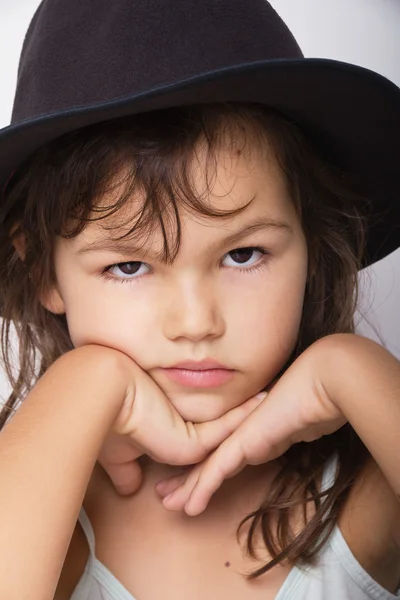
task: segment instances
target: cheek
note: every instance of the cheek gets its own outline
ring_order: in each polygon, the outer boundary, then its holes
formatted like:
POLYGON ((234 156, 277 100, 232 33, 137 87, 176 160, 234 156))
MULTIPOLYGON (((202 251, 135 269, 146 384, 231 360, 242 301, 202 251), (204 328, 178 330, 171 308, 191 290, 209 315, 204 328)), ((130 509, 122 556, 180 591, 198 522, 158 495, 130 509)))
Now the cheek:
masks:
POLYGON ((108 290, 104 284, 97 290, 86 290, 86 293, 75 294, 66 300, 66 311, 69 333, 74 347, 90 344, 98 344, 110 347, 122 351, 140 364, 146 342, 152 335, 152 328, 154 328, 154 311, 151 310, 149 302, 137 301, 133 293, 127 290, 113 289, 127 284, 109 284, 108 290), (118 306, 117 311, 114 306, 118 306))
POLYGON ((301 322, 307 274, 302 262, 298 269, 293 269, 294 276, 288 277, 269 277, 265 279, 265 284, 258 289, 251 290, 236 308, 238 328, 238 335, 243 353, 250 357, 256 370, 265 368, 268 364, 268 371, 278 371, 284 366, 293 350, 296 343, 301 322))

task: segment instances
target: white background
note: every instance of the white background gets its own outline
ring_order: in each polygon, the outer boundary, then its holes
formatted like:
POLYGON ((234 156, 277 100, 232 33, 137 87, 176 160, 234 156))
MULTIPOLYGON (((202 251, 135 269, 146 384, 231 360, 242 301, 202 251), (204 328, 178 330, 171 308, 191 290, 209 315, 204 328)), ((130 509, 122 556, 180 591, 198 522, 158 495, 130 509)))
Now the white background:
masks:
MULTIPOLYGON (((366 67, 381 73, 400 86, 400 0, 272 0, 272 4, 291 29, 306 56, 334 58, 366 67)), ((363 292, 361 310, 373 327, 379 331, 384 342, 393 353, 400 357, 400 250, 363 273, 361 277, 363 292)), ((15 85, 19 54, 24 35, 32 15, 38 5, 38 0, 0 0, 0 69, 1 83, 0 106, 0 128, 9 123, 15 85)), ((365 321, 360 321, 359 331, 376 338, 374 331, 365 321)), ((0 373, 0 397, 6 388, 0 373)))

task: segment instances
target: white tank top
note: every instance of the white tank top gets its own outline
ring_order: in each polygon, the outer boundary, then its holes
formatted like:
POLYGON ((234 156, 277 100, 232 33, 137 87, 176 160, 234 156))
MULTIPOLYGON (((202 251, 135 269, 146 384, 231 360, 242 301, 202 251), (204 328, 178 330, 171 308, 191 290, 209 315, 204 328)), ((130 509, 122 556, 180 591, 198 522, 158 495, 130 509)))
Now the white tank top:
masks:
MULTIPOLYGON (((274 600, 395 600, 400 598, 400 589, 394 594, 390 593, 375 581, 362 567, 355 558, 342 535, 339 529, 336 525, 329 539, 320 553, 316 565, 305 569, 293 567, 274 600)), ((95 556, 95 539, 93 529, 86 513, 82 507, 79 520, 88 541, 90 553, 84 572, 70 600, 146 600, 145 598, 135 599, 107 568, 95 556)), ((322 485, 322 491, 332 485, 336 467, 337 458, 335 454, 327 464, 324 470, 322 485)))

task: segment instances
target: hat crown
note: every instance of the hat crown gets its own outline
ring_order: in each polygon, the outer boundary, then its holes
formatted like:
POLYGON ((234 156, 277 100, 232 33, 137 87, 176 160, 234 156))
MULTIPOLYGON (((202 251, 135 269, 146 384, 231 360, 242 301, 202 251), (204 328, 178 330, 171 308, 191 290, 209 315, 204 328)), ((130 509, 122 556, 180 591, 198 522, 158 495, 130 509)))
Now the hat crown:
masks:
POLYGON ((44 0, 35 13, 25 39, 20 61, 17 86, 12 119, 13 123, 52 113, 130 97, 139 93, 215 70, 263 60, 302 58, 302 53, 289 29, 268 2, 261 0, 113 0, 44 0))

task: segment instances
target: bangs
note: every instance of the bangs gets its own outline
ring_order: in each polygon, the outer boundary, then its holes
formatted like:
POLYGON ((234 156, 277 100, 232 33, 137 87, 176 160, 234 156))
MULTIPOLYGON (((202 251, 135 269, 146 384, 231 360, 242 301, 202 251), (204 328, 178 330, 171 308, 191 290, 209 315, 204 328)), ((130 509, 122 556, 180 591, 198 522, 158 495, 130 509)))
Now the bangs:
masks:
MULTIPOLYGON (((134 120, 124 119, 88 128, 66 138, 65 142, 79 148, 75 157, 76 167, 73 171, 76 182, 68 182, 77 192, 75 196, 71 195, 68 210, 68 220, 60 224, 58 235, 68 238, 76 237, 90 222, 101 222, 101 228, 110 233, 115 241, 134 238, 136 247, 156 232, 161 232, 163 244, 160 260, 172 262, 180 249, 181 238, 180 210, 184 210, 208 217, 229 218, 243 211, 248 204, 232 210, 222 210, 212 206, 209 198, 215 183, 221 150, 227 150, 233 161, 241 156, 264 150, 267 146, 266 137, 257 126, 255 117, 229 104, 222 112, 220 106, 190 107, 168 112, 168 117, 162 112, 137 116, 134 120), (196 168, 201 172, 202 189, 194 175, 196 168)), ((67 170, 71 173, 71 165, 66 165, 67 170)), ((61 156, 59 164, 64 164, 61 156)))

